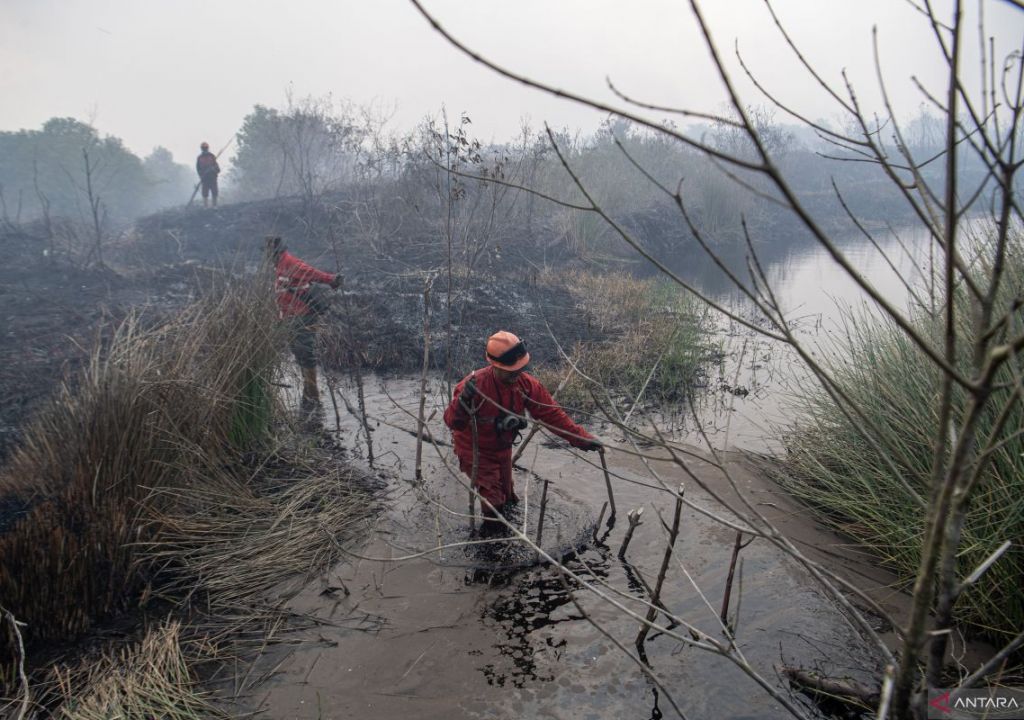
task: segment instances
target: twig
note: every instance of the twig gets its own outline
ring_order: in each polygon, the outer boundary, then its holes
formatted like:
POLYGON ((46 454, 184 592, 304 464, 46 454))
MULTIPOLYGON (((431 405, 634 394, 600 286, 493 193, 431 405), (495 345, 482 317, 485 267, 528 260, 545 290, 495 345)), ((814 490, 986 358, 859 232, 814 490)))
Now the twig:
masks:
POLYGON ((655 586, 651 601, 652 605, 648 610, 646 618, 647 622, 642 625, 635 642, 638 652, 643 653, 643 643, 658 612, 654 606, 660 602, 660 596, 666 574, 673 551, 674 543, 678 534, 684 490, 684 486, 680 485, 677 492, 673 521, 658 577, 655 586))
POLYGON ((325 379, 327 384, 335 418, 335 432, 340 433, 340 414, 335 393, 335 386, 332 374, 330 373, 325 373, 325 379))
POLYGON ((738 531, 733 548, 723 599, 720 616, 722 625, 728 630, 730 626, 728 622, 728 612, 730 604, 731 591, 740 550, 754 540, 752 538, 743 544, 743 533, 738 531))
POLYGON ((627 514, 628 527, 625 534, 623 541, 617 554, 618 560, 624 560, 627 549, 636 528, 641 524, 641 518, 643 511, 643 507, 636 509, 631 509, 627 514))
POLYGON ((1022 631, 1008 644, 1004 647, 984 664, 962 682, 959 687, 964 688, 968 688, 972 687, 981 681, 994 669, 1008 657, 1022 647, 1024 647, 1024 631, 1022 631))
POLYGON ((422 447, 423 439, 427 376, 429 365, 430 333, 430 294, 433 278, 429 275, 425 280, 423 294, 424 305, 423 338, 424 343, 422 368, 420 382, 418 422, 415 468, 415 477, 417 482, 422 481, 422 447))
POLYGON ((888 665, 885 670, 884 678, 877 710, 876 720, 887 720, 889 707, 891 701, 893 686, 895 669, 893 665, 888 665))
POLYGON ((663 685, 643 659, 643 654, 638 658, 633 656, 608 630, 591 618, 581 605, 569 585, 563 568, 560 577, 564 587, 571 601, 581 616, 597 630, 614 644, 617 648, 638 665, 642 673, 663 692, 666 698, 682 720, 686 720, 686 716, 676 703, 670 692, 663 685))
MULTIPOLYGON (((542 542, 545 516, 549 483, 548 479, 543 479, 543 485, 542 494, 540 502, 538 524, 537 535, 537 539, 536 543, 538 547, 542 547, 542 542)), ((539 563, 539 551, 537 554, 537 560, 539 563)))
POLYGON ((18 653, 17 661, 18 673, 22 688, 23 696, 21 703, 21 707, 17 716, 16 720, 23 720, 26 716, 31 704, 31 696, 28 679, 26 675, 24 664, 25 660, 25 653, 23 640, 18 626, 24 626, 24 623, 19 622, 10 611, 0 605, 0 610, 9 623, 12 635, 16 645, 18 653))
POLYGON ((606 500, 602 505, 597 521, 594 527, 593 538, 595 543, 599 543, 598 534, 598 529, 601 525, 606 511, 609 505, 606 500))
POLYGON ((599 452, 602 467, 606 484, 611 512, 608 519, 609 527, 613 524, 616 517, 616 508, 611 481, 606 460, 605 451, 603 445, 599 452))

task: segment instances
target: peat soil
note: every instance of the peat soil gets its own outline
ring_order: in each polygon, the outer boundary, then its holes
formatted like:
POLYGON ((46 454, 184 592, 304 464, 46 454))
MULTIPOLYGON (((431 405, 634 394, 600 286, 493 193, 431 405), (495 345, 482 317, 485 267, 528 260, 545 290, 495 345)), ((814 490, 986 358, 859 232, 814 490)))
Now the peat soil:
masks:
MULTIPOLYGON (((292 599, 290 608, 324 620, 297 650, 272 650, 257 664, 272 678, 251 697, 252 708, 268 718, 586 718, 675 716, 667 698, 603 632, 608 632, 632 652, 638 621, 579 585, 582 579, 633 612, 643 614, 644 583, 653 585, 663 558, 666 535, 658 516, 670 521, 674 501, 639 459, 613 449, 625 445, 616 430, 595 427, 608 443, 618 519, 596 525, 608 493, 595 457, 576 453, 559 443, 533 440, 514 476, 522 500, 512 520, 535 539, 543 479, 550 481, 542 547, 578 576, 568 580, 521 545, 506 554, 475 544, 468 516, 468 494, 439 419, 445 403, 443 382, 431 380, 426 410, 430 435, 443 441, 423 446, 422 482, 414 482, 419 381, 413 377, 368 377, 364 391, 376 472, 391 483, 386 512, 368 543, 292 599), (630 508, 645 507, 645 515, 622 561, 617 558, 630 508), (363 614, 375 621, 361 631, 331 626, 331 619, 363 614)), ((742 550, 730 608, 740 649, 770 684, 813 714, 830 718, 777 674, 783 664, 872 684, 881 671, 878 652, 853 629, 844 614, 793 561, 762 540, 742 550)), ((688 718, 788 718, 788 714, 732 663, 663 634, 651 633, 644 647, 652 666, 688 718)), ((743 454, 725 453, 722 457, 741 489, 812 557, 849 577, 898 618, 906 600, 895 588, 892 577, 772 486, 743 454)), ((684 507, 675 557, 661 597, 672 611, 717 637, 723 637, 717 625, 735 534, 692 508, 684 507)), ((363 425, 343 409, 335 418, 325 382, 323 429, 368 463, 369 448, 363 425)), ((713 510, 711 498, 669 461, 651 464, 669 489, 685 483, 687 500, 713 510)), ((732 492, 721 471, 696 447, 687 468, 722 494, 732 492)), ((356 388, 338 379, 339 406, 355 405, 356 388)), ((877 631, 891 641, 885 620, 872 618, 877 631)))
MULTIPOLYGON (((205 288, 227 277, 251 277, 258 282, 265 235, 282 235, 293 253, 328 272, 340 271, 345 277, 344 290, 335 295, 323 335, 328 341, 323 360, 330 365, 351 367, 352 361, 375 370, 410 370, 422 367, 425 312, 424 288, 430 277, 431 368, 468 372, 483 362, 483 340, 496 329, 509 329, 527 338, 536 362, 558 361, 558 350, 552 334, 569 349, 575 341, 591 336, 567 291, 538 283, 529 262, 491 259, 476 272, 452 277, 450 295, 447 273, 436 242, 383 254, 340 232, 336 238, 317 239, 304 230, 310 222, 298 200, 284 199, 227 205, 215 211, 193 208, 167 211, 144 219, 103 244, 104 264, 86 263, 81 252, 63 252, 37 227, 0 227, 0 250, 7 259, 0 272, 0 463, 17 443, 27 419, 61 380, 86 363, 91 352, 130 312, 154 321, 190 301, 205 288), (450 308, 452 343, 447 343, 450 308)), ((0 499, 0 525, 7 505, 0 499)))
MULTIPOLYGON (((186 266, 130 267, 119 264, 84 266, 67 258, 47 252, 48 242, 31 232, 8 232, 0 232, 0 247, 7 261, 0 266, 0 396, 0 463, 19 440, 23 426, 35 408, 52 393, 56 385, 86 363, 92 351, 130 311, 154 317, 190 299, 200 281, 195 268, 186 266)), ((0 526, 4 516, 0 510, 0 526)))

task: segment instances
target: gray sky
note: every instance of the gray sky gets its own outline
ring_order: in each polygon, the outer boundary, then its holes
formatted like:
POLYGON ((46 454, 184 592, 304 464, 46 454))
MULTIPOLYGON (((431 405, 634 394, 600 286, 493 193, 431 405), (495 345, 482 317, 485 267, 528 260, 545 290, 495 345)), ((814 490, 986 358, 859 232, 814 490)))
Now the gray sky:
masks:
MULTIPOLYGON (((52 115, 92 120, 103 133, 120 136, 137 154, 146 155, 156 144, 168 147, 179 161, 190 162, 204 138, 216 148, 228 141, 254 104, 281 105, 289 83, 298 96, 327 94, 393 112, 392 128, 403 131, 444 105, 454 117, 465 110, 481 139, 508 139, 524 119, 592 131, 601 117, 572 103, 517 86, 471 61, 436 34, 407 0, 31 0, 1 0, 0 11, 0 129, 36 128, 52 115)), ((714 111, 725 100, 687 2, 678 0, 425 0, 426 7, 461 40, 498 62, 552 84, 608 100, 605 76, 638 100, 714 111)), ((921 101, 908 80, 913 73, 941 93, 942 70, 932 34, 904 0, 776 0, 776 8, 803 50, 829 80, 840 82, 839 71, 846 67, 866 102, 877 102, 870 27, 877 24, 886 79, 902 113, 913 114, 921 101)), ((834 117, 837 112, 781 45, 763 0, 704 0, 713 34, 734 68, 733 41, 772 89, 811 117, 834 117)), ((1024 32, 1024 14, 997 0, 985 3, 986 22, 1003 55, 1020 48, 1024 32)), ((969 2, 969 57, 976 57, 976 2, 969 2)), ((764 101, 744 82, 745 98, 752 104, 764 101)))

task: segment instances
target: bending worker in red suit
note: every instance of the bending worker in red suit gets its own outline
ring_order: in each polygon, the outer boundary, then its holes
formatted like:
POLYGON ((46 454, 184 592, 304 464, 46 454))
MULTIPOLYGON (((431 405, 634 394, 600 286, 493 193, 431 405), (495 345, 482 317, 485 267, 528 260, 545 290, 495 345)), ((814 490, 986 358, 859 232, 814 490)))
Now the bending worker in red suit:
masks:
POLYGON ((601 442, 573 422, 538 380, 524 371, 530 360, 525 344, 513 333, 500 331, 489 337, 485 354, 489 365, 470 374, 455 386, 452 400, 444 415, 445 424, 453 431, 455 453, 460 461, 460 469, 468 475, 485 503, 481 503, 485 517, 484 532, 493 532, 503 526, 494 516, 509 503, 517 502, 512 475, 512 446, 520 431, 526 427, 526 413, 577 448, 588 451, 601 450, 601 442), (478 452, 474 479, 474 433, 478 452))
POLYGON ((317 381, 317 365, 316 342, 318 317, 317 306, 311 287, 317 283, 325 284, 336 290, 341 285, 341 275, 323 272, 292 255, 279 237, 266 237, 266 250, 268 258, 274 267, 274 288, 280 318, 290 324, 290 347, 302 374, 303 383, 302 404, 311 407, 319 405, 319 393, 317 381))

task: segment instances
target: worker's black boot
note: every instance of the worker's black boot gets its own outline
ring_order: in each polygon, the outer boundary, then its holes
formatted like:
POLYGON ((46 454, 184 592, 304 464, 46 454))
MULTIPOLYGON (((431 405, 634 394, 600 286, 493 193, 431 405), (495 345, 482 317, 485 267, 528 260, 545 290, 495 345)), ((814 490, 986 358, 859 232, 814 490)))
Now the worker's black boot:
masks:
POLYGON ((489 518, 485 516, 484 520, 481 522, 479 534, 481 539, 499 539, 507 536, 507 528, 503 522, 495 518, 489 518))
POLYGON ((482 507, 482 514, 483 518, 479 528, 479 537, 482 539, 499 539, 507 537, 509 533, 508 528, 505 523, 499 516, 497 511, 489 507, 482 507))

